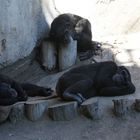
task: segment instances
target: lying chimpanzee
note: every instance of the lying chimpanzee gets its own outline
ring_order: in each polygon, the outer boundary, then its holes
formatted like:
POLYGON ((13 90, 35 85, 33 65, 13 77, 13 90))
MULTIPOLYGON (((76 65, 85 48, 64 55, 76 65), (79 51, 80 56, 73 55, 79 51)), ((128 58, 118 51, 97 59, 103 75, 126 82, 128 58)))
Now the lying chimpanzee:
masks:
POLYGON ((57 17, 53 20, 49 34, 49 39, 52 41, 57 43, 58 44, 66 43, 67 45, 70 41, 69 36, 70 36, 75 40, 77 40, 77 44, 78 52, 88 52, 90 53, 85 53, 87 58, 92 56, 92 54, 96 54, 97 50, 99 50, 101 46, 101 44, 97 42, 93 41, 92 40, 91 24, 90 24, 89 20, 74 14, 66 13, 68 14, 62 14, 57 17))
POLYGON ((46 88, 31 84, 27 83, 19 83, 12 79, 4 75, 1 75, 0 73, 0 105, 11 105, 19 101, 26 101, 29 95, 30 96, 48 96, 52 94, 53 90, 50 88, 46 88))
POLYGON ((80 104, 86 99, 91 97, 98 96, 117 96, 131 94, 135 92, 135 87, 131 81, 131 76, 129 72, 126 67, 122 66, 117 66, 115 62, 110 61, 106 61, 106 62, 95 63, 77 67, 72 69, 61 76, 56 86, 56 91, 59 97, 60 96, 62 99, 67 100, 72 100, 76 101, 80 104))

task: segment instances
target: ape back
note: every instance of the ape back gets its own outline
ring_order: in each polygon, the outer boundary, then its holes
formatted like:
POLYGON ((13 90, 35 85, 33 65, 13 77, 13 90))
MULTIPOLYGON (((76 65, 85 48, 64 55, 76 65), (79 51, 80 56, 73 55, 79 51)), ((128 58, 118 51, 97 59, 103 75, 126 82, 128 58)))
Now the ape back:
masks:
POLYGON ((128 70, 124 67, 117 66, 116 63, 115 63, 111 61, 106 61, 108 62, 102 62, 93 64, 85 65, 71 69, 71 70, 65 73, 60 77, 56 86, 56 90, 57 94, 65 100, 77 100, 78 97, 75 96, 81 96, 84 98, 88 98, 96 96, 118 96, 122 95, 131 94, 135 92, 135 87, 132 82, 131 80, 131 76, 128 70), (118 77, 115 79, 113 79, 113 76, 116 75, 116 73, 118 77), (69 96, 67 99, 67 95, 69 96), (125 75, 124 73, 125 70, 125 75))

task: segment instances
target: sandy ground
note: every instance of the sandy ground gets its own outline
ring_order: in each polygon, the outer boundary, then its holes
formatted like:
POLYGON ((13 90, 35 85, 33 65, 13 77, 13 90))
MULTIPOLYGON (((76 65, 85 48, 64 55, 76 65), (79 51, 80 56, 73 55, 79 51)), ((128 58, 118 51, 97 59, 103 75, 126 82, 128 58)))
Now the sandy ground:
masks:
MULTIPOLYGON (((118 118, 113 115, 112 110, 113 106, 112 99, 125 98, 131 99, 140 98, 140 73, 139 75, 140 67, 140 47, 139 43, 140 29, 139 20, 140 16, 140 1, 136 0, 129 2, 127 0, 123 0, 123 2, 114 0, 97 0, 95 5, 96 13, 100 17, 95 19, 97 22, 96 26, 97 30, 95 31, 97 34, 96 38, 100 39, 103 43, 103 52, 102 56, 94 57, 98 61, 112 60, 116 62, 120 65, 124 65, 128 67, 132 75, 132 79, 136 87, 136 91, 133 95, 118 97, 103 98, 99 98, 102 115, 101 120, 97 121, 93 121, 84 117, 85 116, 80 116, 71 121, 67 121, 57 122, 51 120, 46 116, 41 120, 36 122, 32 122, 25 119, 15 124, 11 124, 10 122, 6 122, 0 125, 0 140, 59 140, 123 140, 140 140, 140 113, 136 112, 132 112, 124 119, 118 118)), ((26 81, 38 84, 39 85, 46 86, 46 84, 51 87, 54 88, 58 78, 62 73, 52 74, 47 76, 46 77, 47 73, 41 70, 37 64, 29 65, 29 59, 27 58, 5 69, 1 70, 1 73, 4 73, 20 81, 26 81)), ((82 63, 88 63, 91 61, 86 61, 82 63)))

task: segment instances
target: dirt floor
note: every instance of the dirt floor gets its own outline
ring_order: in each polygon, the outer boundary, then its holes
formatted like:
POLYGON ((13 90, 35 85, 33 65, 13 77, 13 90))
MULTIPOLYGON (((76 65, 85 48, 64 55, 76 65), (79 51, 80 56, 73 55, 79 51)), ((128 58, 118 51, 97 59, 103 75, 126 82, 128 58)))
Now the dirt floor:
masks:
MULTIPOLYGON (((118 30, 123 32, 118 34, 116 26, 118 26, 119 21, 113 25, 109 33, 105 29, 104 37, 98 37, 103 43, 103 51, 102 55, 93 58, 99 61, 112 60, 116 62, 120 65, 125 65, 130 71, 132 76, 132 80, 136 87, 136 92, 132 95, 119 97, 99 98, 100 107, 102 112, 102 116, 100 120, 96 121, 91 120, 83 116, 79 116, 73 120, 69 121, 53 121, 46 116, 41 120, 36 122, 32 122, 26 119, 16 123, 17 124, 12 124, 8 121, 0 125, 0 140, 54 140, 119 140, 140 140, 140 113, 134 111, 129 114, 126 118, 121 118, 115 117, 112 111, 113 105, 112 99, 122 99, 120 98, 129 99, 133 99, 140 98, 140 73, 140 51, 139 40, 140 32, 139 20, 139 16, 140 2, 136 4, 136 0, 135 1, 136 8, 129 10, 131 3, 126 3, 126 0, 124 0, 123 3, 127 7, 122 14, 127 13, 127 9, 131 20, 132 20, 132 24, 135 20, 135 26, 133 23, 133 27, 129 28, 130 24, 126 27, 127 31, 122 31, 120 28, 124 29, 124 26, 121 26, 118 30), (114 30, 114 35, 111 35, 111 30, 114 30), (133 12, 136 13, 133 20, 133 12), (132 14, 130 17, 130 13, 132 14)), ((42 71, 37 63, 30 65, 30 57, 25 59, 21 60, 13 65, 3 69, 0 72, 6 74, 15 79, 22 82, 26 81, 38 84, 38 85, 47 86, 54 88, 58 78, 63 72, 49 75, 47 72, 42 71)), ((103 12, 108 3, 109 8, 115 4, 111 3, 111 6, 108 0, 107 3, 104 3, 105 0, 98 1, 101 5, 97 5, 99 8, 102 4, 103 11, 99 13, 103 18, 103 12)), ((92 59, 81 63, 92 63, 92 59)), ((122 19, 119 17, 120 22, 124 18, 124 15, 122 15, 122 19)), ((119 7, 119 4, 115 1, 111 1, 116 3, 119 7)), ((120 2, 121 9, 123 7, 120 2)), ((114 16, 110 15, 110 19, 114 16)), ((126 19, 125 22, 127 22, 129 18, 126 19)))

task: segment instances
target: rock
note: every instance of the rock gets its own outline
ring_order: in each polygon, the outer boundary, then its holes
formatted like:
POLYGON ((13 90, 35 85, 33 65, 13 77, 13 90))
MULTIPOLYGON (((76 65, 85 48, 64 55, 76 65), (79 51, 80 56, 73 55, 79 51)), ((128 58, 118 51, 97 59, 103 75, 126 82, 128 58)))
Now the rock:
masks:
POLYGON ((21 121, 24 117, 24 103, 17 103, 13 105, 9 114, 9 117, 8 117, 11 123, 16 123, 17 121, 21 121))
POLYGON ((69 44, 61 44, 59 47, 59 57, 58 55, 59 59, 59 69, 60 71, 64 70, 68 68, 76 63, 77 53, 77 41, 73 40, 71 36, 70 35, 70 40, 71 40, 69 44))
POLYGON ((77 102, 67 102, 65 103, 61 103, 54 105, 53 105, 48 108, 48 112, 51 119, 57 121, 66 121, 74 119, 76 117, 77 117, 78 114, 77 109, 77 102))
POLYGON ((99 102, 97 98, 91 98, 82 103, 81 108, 80 106, 81 110, 81 113, 85 116, 93 120, 97 120, 101 118, 101 110, 99 108, 99 102))
POLYGON ((42 64, 45 68, 46 69, 50 71, 54 70, 56 67, 57 57, 57 53, 56 48, 54 43, 49 41, 44 41, 42 44, 42 64))
POLYGON ((39 101, 26 102, 25 105, 25 113, 27 118, 32 121, 36 121, 42 118, 44 114, 47 109, 48 104, 47 101, 48 100, 37 100, 39 101))
POLYGON ((8 117, 12 107, 11 105, 9 106, 0 106, 0 123, 5 122, 3 121, 7 120, 8 117))

